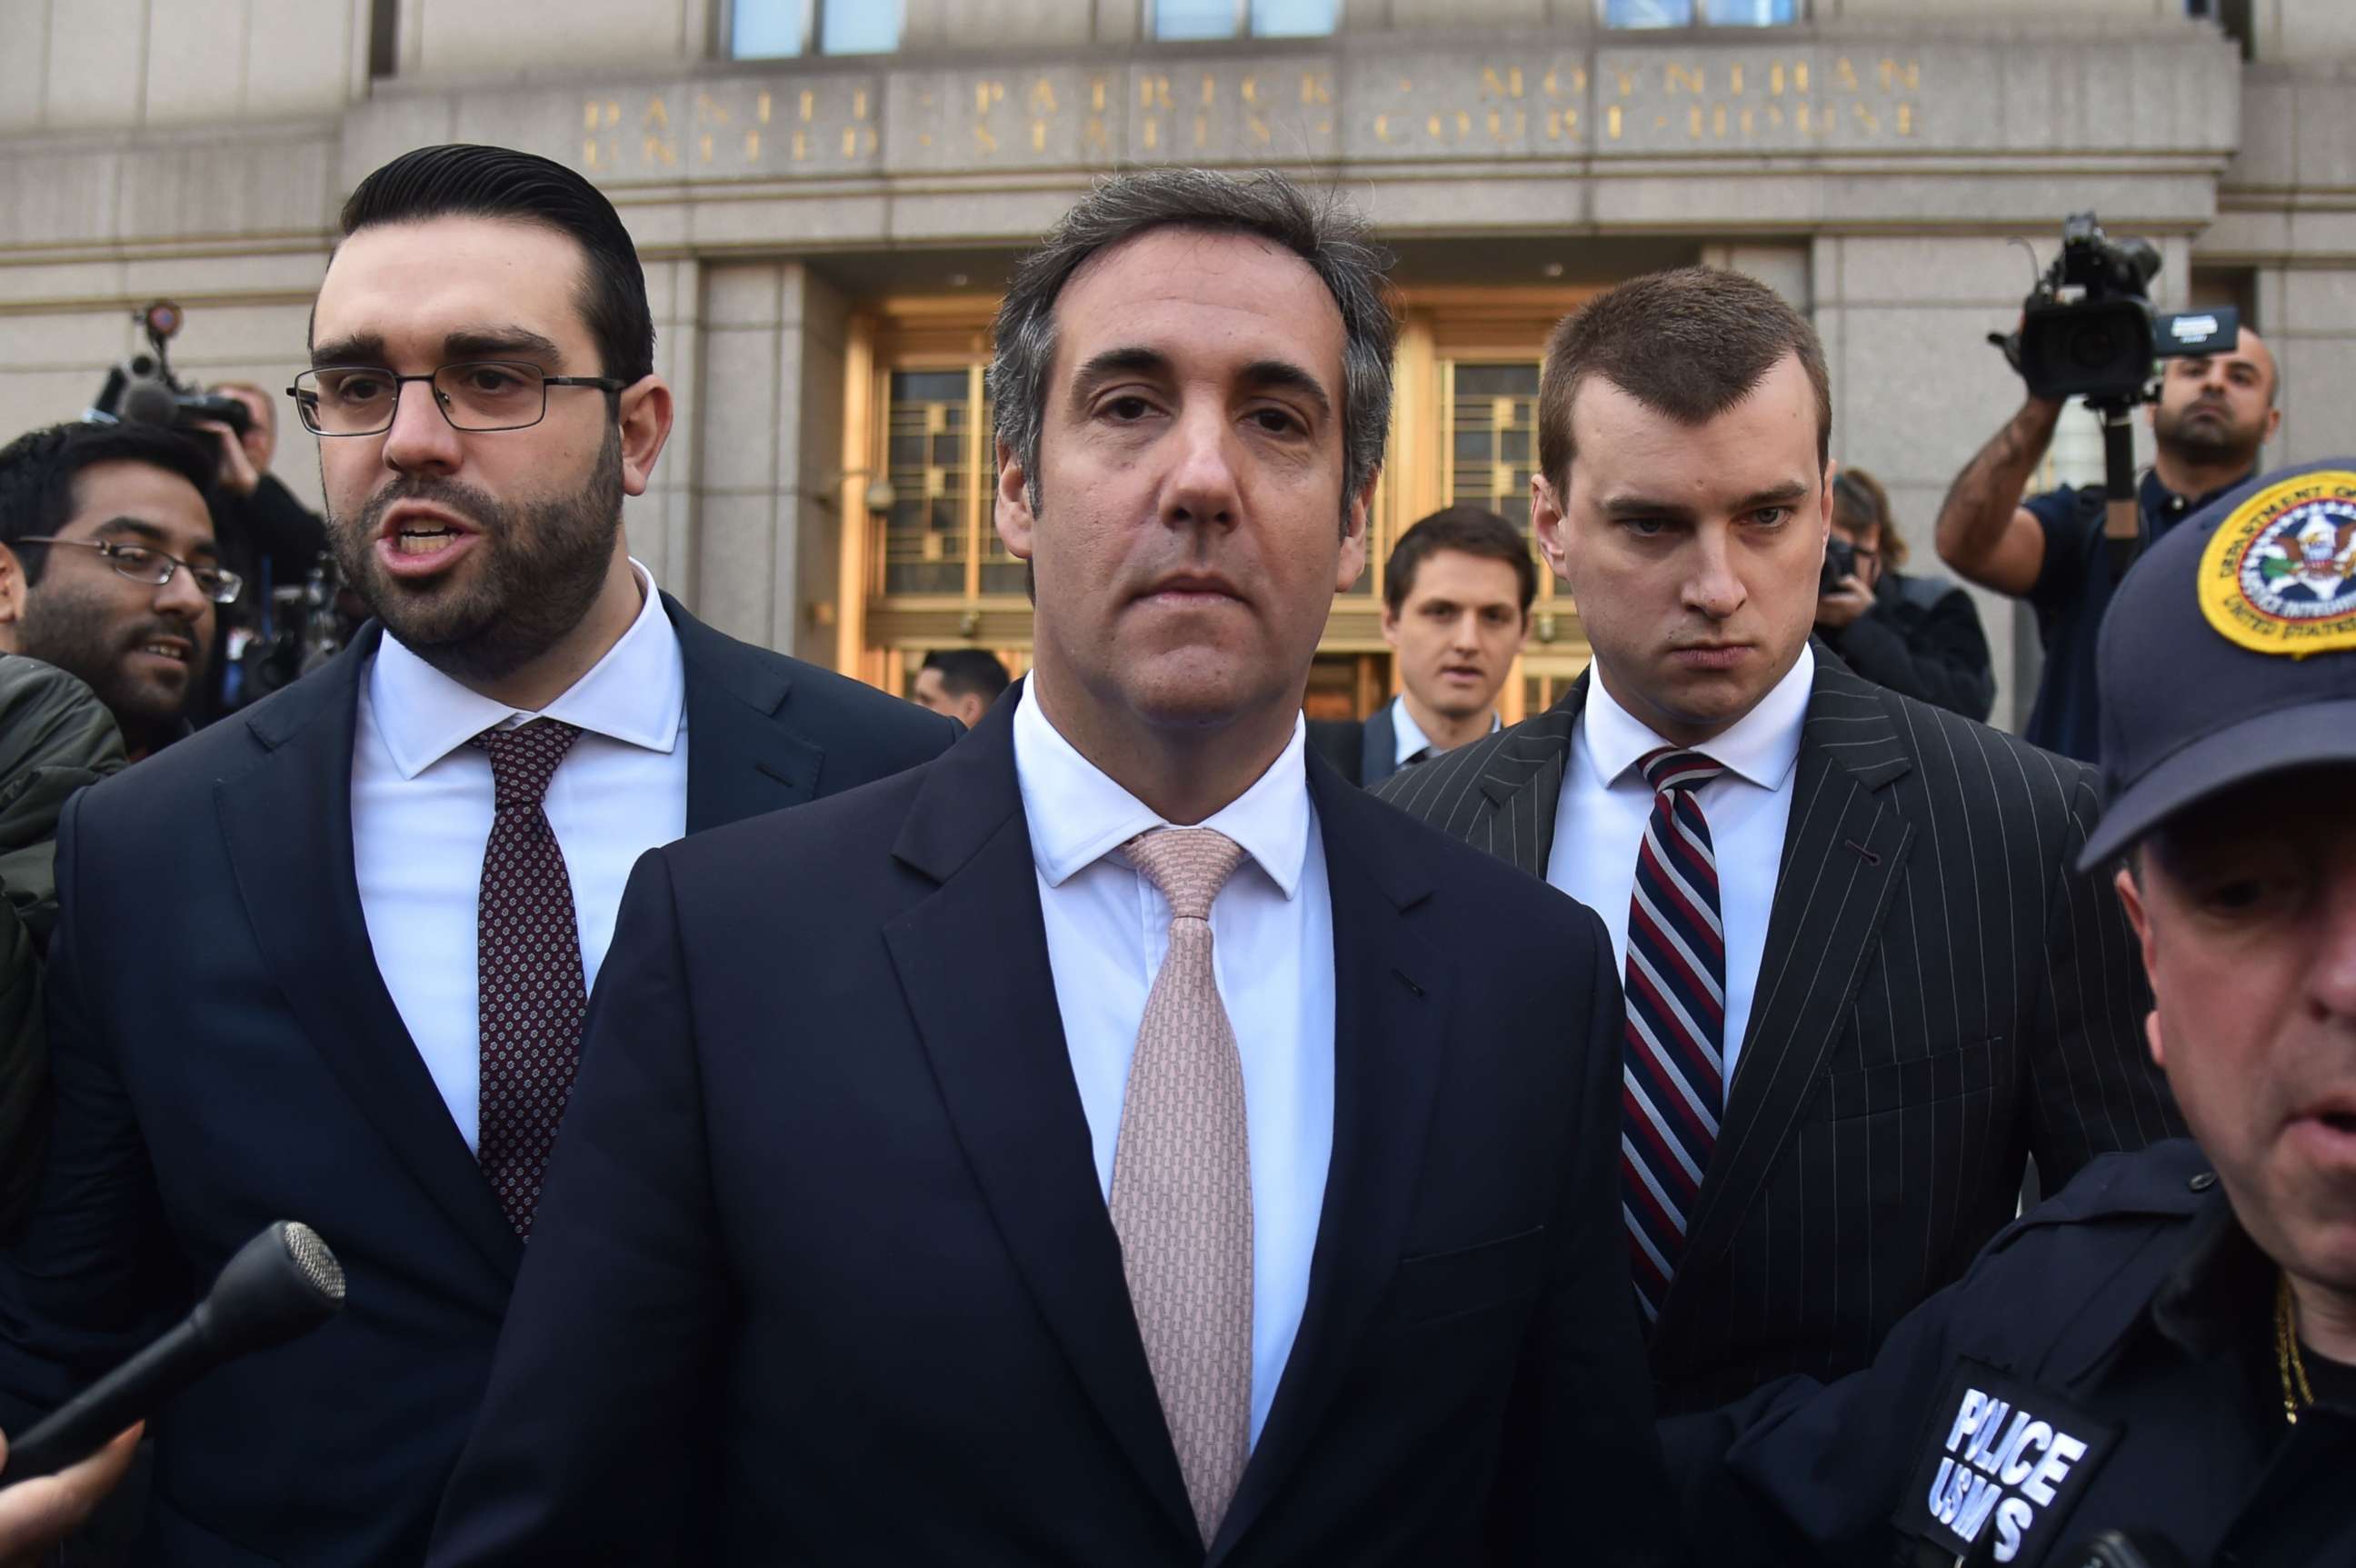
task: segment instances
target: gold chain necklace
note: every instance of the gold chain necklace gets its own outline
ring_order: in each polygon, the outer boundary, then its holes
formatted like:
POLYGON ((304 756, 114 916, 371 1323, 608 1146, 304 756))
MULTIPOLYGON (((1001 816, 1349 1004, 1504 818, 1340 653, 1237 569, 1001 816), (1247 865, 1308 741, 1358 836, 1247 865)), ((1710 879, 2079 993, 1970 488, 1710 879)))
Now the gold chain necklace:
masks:
POLYGON ((2275 1320, 2276 1348, 2286 1421, 2296 1426, 2301 1409, 2315 1403, 2297 1337, 2295 1301, 2286 1272, 2278 1272, 2275 1320))

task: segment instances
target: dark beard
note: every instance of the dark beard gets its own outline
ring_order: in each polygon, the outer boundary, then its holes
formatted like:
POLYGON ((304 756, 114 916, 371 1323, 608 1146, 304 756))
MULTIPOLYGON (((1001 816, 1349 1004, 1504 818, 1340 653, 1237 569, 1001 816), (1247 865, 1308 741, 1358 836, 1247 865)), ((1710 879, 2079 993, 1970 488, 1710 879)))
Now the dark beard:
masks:
POLYGON ((401 478, 372 498, 355 522, 331 518, 331 540, 343 576, 395 638, 434 669, 464 683, 480 685, 502 680, 555 646, 583 620, 603 587, 621 523, 623 497, 618 429, 611 424, 585 486, 572 495, 516 505, 505 504, 474 486, 421 476, 401 478), (426 501, 471 520, 481 532, 470 581, 433 581, 413 588, 382 571, 374 546, 385 512, 402 501, 426 501))
POLYGON ((210 649, 193 625, 177 618, 147 617, 126 628, 102 599, 54 582, 27 592, 19 635, 21 652, 63 670, 84 682, 113 716, 130 752, 145 755, 177 737, 188 701, 202 682, 210 649), (166 635, 190 644, 186 678, 177 693, 159 684, 134 678, 123 666, 127 653, 151 640, 166 635))
POLYGON ((2235 429, 2229 413, 2221 418, 2190 419, 2191 407, 2171 413, 2163 410, 2154 423, 2155 443, 2190 464, 2205 467, 2254 466, 2261 442, 2257 432, 2235 429))

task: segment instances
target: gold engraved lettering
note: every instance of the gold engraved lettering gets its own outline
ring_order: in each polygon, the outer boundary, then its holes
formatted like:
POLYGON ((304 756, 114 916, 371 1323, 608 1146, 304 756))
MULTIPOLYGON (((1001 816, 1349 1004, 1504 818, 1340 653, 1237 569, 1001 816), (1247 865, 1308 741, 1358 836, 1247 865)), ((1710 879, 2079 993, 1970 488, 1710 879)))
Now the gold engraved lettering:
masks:
POLYGON ((1216 79, 1210 73, 1206 71, 1201 79, 1199 102, 1202 108, 1207 110, 1215 105, 1216 93, 1216 79))
POLYGON ((1301 75, 1300 89, 1300 102, 1304 107, 1324 104, 1331 105, 1331 79, 1318 73, 1304 71, 1301 75))
POLYGON ((584 137, 583 145, 583 160, 584 167, 594 171, 600 167, 598 145, 594 137, 584 137))
POLYGON ((1777 97, 1783 95, 1786 86, 1785 68, 1783 62, 1777 61, 1771 64, 1769 77, 1769 91, 1771 96, 1777 97))
POLYGON ((791 145, 791 159, 796 162, 807 161, 809 155, 808 132, 798 127, 794 132, 791 145))
POLYGON ((1704 112, 1701 106, 1696 105, 1688 110, 1688 130, 1690 138, 1698 139, 1703 134, 1704 120, 1704 112))
POLYGON ((1150 112, 1158 110, 1166 112, 1173 108, 1171 80, 1168 76, 1156 74, 1141 78, 1141 108, 1150 112))
POLYGON ((1145 147, 1150 150, 1158 148, 1160 142, 1160 122, 1156 120, 1146 120, 1143 124, 1143 140, 1145 147))
POLYGON ((1730 79, 1730 96, 1740 97, 1744 91, 1744 67, 1738 62, 1729 66, 1730 79))
POLYGON ((665 101, 659 94, 649 97, 648 107, 642 120, 641 129, 658 125, 668 128, 669 120, 665 101))
POLYGON ((1912 136, 1914 133, 1914 118, 1913 106, 1911 102, 1901 102, 1896 108, 1896 124, 1897 134, 1901 136, 1912 136))
POLYGON ((996 81, 983 81, 977 83, 975 89, 976 116, 987 115, 995 104, 1003 101, 1005 94, 1004 82, 996 81))
POLYGON ((1510 134, 1505 129, 1504 112, 1500 109, 1491 109, 1487 114, 1487 126, 1491 139, 1500 144, 1520 141, 1526 134, 1526 118, 1525 111, 1517 106, 1513 113, 1513 123, 1510 134))
POLYGON ((973 127, 973 139, 977 153, 986 155, 997 151, 999 147, 998 140, 986 124, 977 120, 973 127))
POLYGON ((675 166, 677 162, 677 144, 675 140, 649 134, 643 139, 642 162, 649 164, 659 163, 666 166, 675 166))
POLYGON ((1210 137, 1210 116, 1206 113, 1198 113, 1194 117, 1194 145, 1198 151, 1208 147, 1210 137))
POLYGON ((1524 92, 1522 70, 1517 66, 1509 68, 1502 78, 1494 68, 1484 67, 1482 75, 1482 94, 1485 97, 1520 99, 1524 92))
POLYGON ((798 96, 798 120, 806 125, 814 122, 816 105, 814 90, 803 90, 798 96))
POLYGON ((863 87, 854 91, 852 107, 852 118, 856 121, 865 122, 869 117, 870 101, 868 90, 863 87))
POLYGON ((1836 68, 1836 84, 1840 90, 1852 92, 1860 91, 1860 84, 1851 60, 1847 55, 1837 58, 1836 68))
POLYGON ((1577 135, 1578 113, 1577 109, 1557 109, 1548 111, 1547 120, 1548 141, 1558 141, 1577 135))
POLYGON ((1810 91, 1810 74, 1808 62, 1804 60, 1795 62, 1794 69, 1794 81, 1795 93, 1805 94, 1810 91))
POLYGON ((1697 95, 1706 95, 1707 67, 1690 70, 1684 67, 1672 63, 1664 67, 1665 91, 1673 96, 1682 88, 1697 95))
POLYGON ((1239 96, 1246 105, 1257 107, 1259 102, 1256 74, 1247 74, 1242 79, 1239 89, 1239 96))
POLYGON ((1920 73, 1919 60, 1910 59, 1901 68, 1896 59, 1885 58, 1879 61, 1877 70, 1880 85, 1884 93, 1894 92, 1901 81, 1908 91, 1919 91, 1920 73))
POLYGON ((1727 134, 1729 117, 1728 107, 1722 102, 1714 107, 1712 113, 1712 134, 1714 138, 1723 140, 1727 134))
POLYGON ((699 124, 725 125, 730 123, 731 115, 726 107, 713 100, 708 94, 698 92, 694 106, 694 118, 699 124))
POLYGON ((1755 132, 1755 109, 1746 105, 1740 112, 1739 124, 1740 135, 1746 139, 1752 137, 1755 132))
POLYGON ((846 125, 842 131, 841 156, 846 161, 855 156, 857 152, 858 128, 854 125, 846 125))
POLYGON ((1086 124, 1083 134, 1084 146, 1090 150, 1106 153, 1109 153, 1109 141, 1107 122, 1102 114, 1092 114, 1086 124))
POLYGON ((1881 127, 1879 118, 1868 104, 1862 102, 1856 102, 1851 106, 1858 123, 1868 134, 1878 134, 1881 127))
POLYGON ((1100 114, 1107 109, 1107 80, 1099 76, 1090 79, 1090 106, 1093 113, 1100 114))
POLYGON ((1034 152, 1044 152, 1045 148, 1047 124, 1045 121, 1034 119, 1031 124, 1030 134, 1031 145, 1034 152))
POLYGON ((771 94, 765 91, 757 94, 755 103, 755 118, 760 124, 766 124, 771 121, 773 105, 771 94))
POLYGON ((1607 106, 1606 114, 1607 138, 1614 142, 1621 139, 1622 132, 1622 110, 1620 104, 1607 106))
POLYGON ((1035 116, 1051 116, 1056 113, 1058 108, 1051 81, 1044 76, 1033 83, 1029 95, 1030 111, 1035 116))
POLYGON ((598 128, 598 102, 594 98, 584 102, 584 125, 585 131, 593 133, 598 128))
POLYGON ((756 128, 748 130, 745 134, 744 148, 744 160, 748 165, 757 162, 761 156, 762 138, 760 131, 756 128))
POLYGON ((699 161, 709 166, 713 160, 714 137, 711 133, 706 132, 700 134, 698 139, 699 161))
POLYGON ((1377 113, 1375 117, 1373 129, 1376 140, 1386 145, 1390 145, 1393 139, 1389 130, 1389 115, 1386 113, 1377 113))

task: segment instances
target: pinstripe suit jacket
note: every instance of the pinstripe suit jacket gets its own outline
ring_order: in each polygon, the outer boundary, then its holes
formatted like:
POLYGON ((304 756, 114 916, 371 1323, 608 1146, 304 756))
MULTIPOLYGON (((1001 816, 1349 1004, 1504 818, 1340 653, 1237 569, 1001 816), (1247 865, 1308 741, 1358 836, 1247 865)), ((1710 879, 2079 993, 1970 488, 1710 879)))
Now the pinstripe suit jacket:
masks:
MULTIPOLYGON (((1719 1404, 1785 1372, 1831 1379, 1864 1365, 1897 1318, 1954 1278, 2012 1213, 2029 1155, 2052 1191, 2098 1153, 2138 1147, 2184 1130, 2141 1036, 2149 994, 2118 901, 2106 885, 2069 869, 2098 811, 2094 769, 1859 679, 1820 644, 1756 1000, 1680 1265, 1650 1347, 1664 1413, 1719 1404)), ((1547 713, 1385 781, 1380 797, 1539 877, 1546 875, 1557 819, 1570 738, 1587 691, 1586 678, 1547 713)))

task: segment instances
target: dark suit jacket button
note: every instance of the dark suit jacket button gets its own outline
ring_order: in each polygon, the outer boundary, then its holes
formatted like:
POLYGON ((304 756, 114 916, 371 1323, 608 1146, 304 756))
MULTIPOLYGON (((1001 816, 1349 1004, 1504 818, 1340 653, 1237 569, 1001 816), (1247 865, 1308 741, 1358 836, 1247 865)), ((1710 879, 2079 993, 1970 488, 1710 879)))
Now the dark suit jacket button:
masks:
POLYGON ((2217 1178, 2213 1172, 2203 1172, 2190 1177, 2189 1187, 2195 1192, 2204 1192, 2213 1186, 2217 1178))

